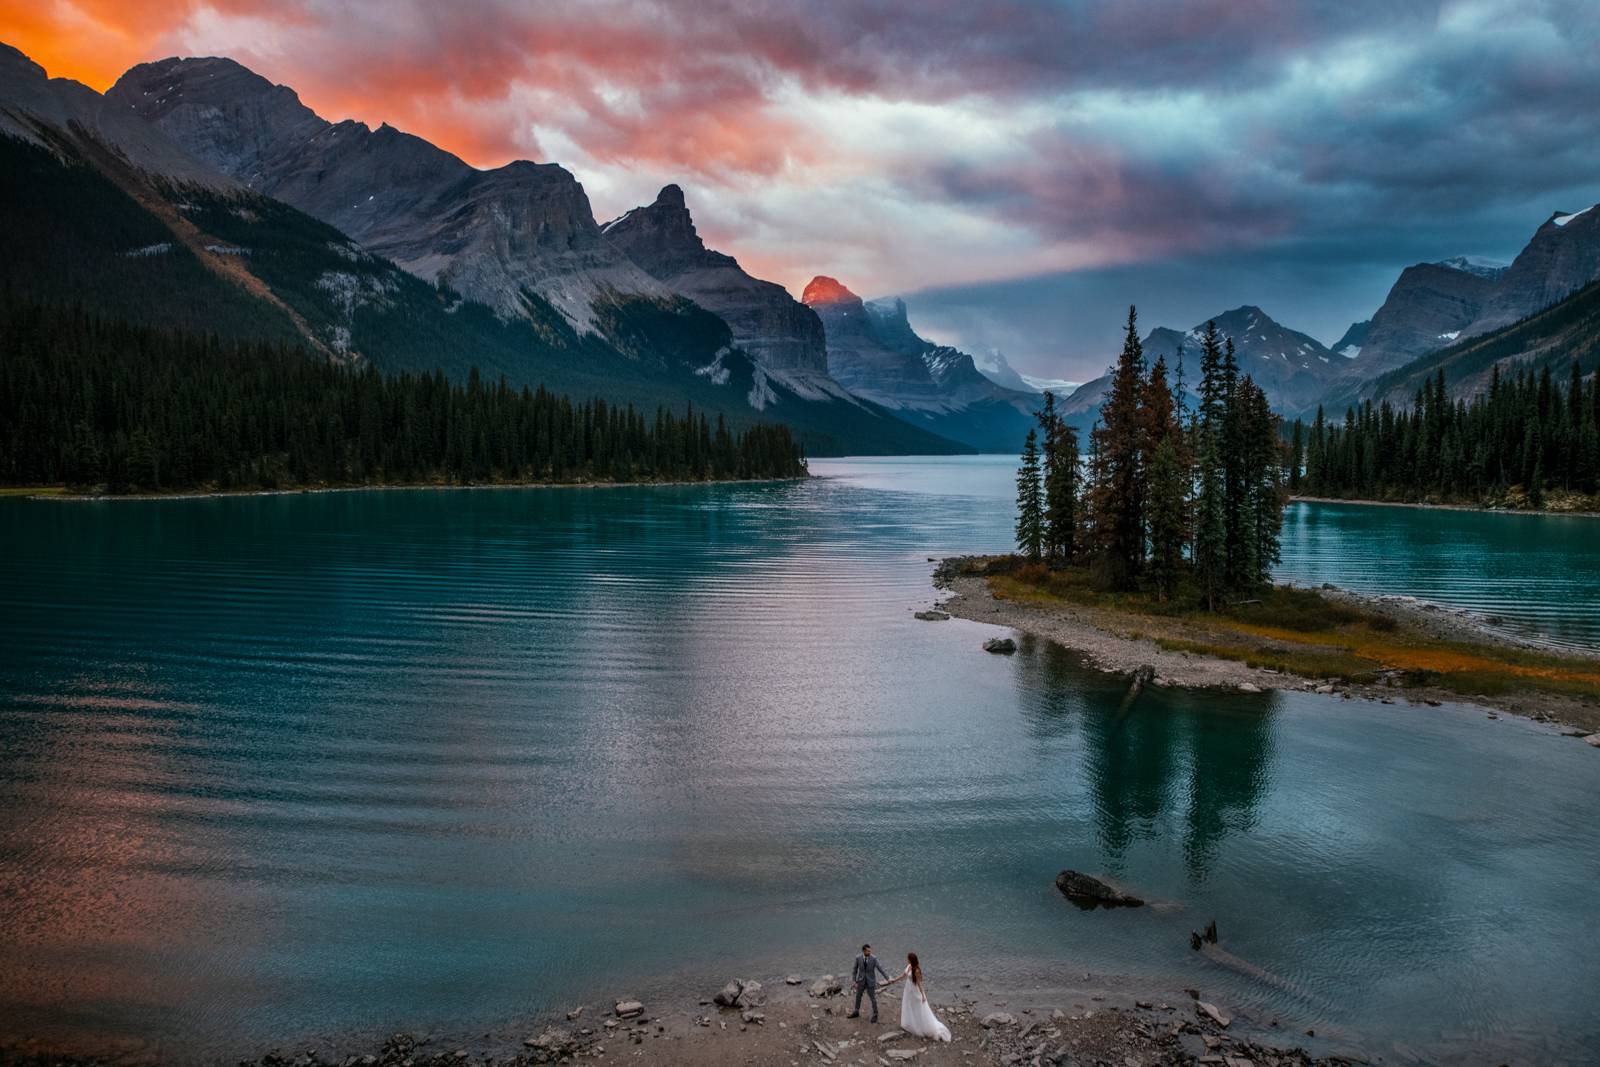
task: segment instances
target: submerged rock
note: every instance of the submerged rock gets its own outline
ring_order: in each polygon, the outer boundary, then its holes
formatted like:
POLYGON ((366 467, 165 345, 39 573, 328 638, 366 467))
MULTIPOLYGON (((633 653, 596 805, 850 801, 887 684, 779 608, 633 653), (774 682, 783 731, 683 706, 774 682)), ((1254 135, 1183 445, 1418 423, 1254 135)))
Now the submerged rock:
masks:
POLYGON ((1011 654, 1015 652, 1017 647, 1015 641, 1010 638, 993 638, 985 641, 982 646, 985 651, 997 654, 1011 654))
POLYGON ((1096 878, 1065 868, 1055 878, 1055 886, 1070 900, 1084 908, 1126 906, 1131 907, 1144 906, 1144 900, 1123 892, 1096 878))
POLYGON ((914 618, 924 621, 948 621, 951 617, 948 613, 941 610, 929 610, 919 611, 914 614, 914 618))
POLYGON ((1600 747, 1600 732, 1599 732, 1582 737, 1584 741, 1591 746, 1600 747))

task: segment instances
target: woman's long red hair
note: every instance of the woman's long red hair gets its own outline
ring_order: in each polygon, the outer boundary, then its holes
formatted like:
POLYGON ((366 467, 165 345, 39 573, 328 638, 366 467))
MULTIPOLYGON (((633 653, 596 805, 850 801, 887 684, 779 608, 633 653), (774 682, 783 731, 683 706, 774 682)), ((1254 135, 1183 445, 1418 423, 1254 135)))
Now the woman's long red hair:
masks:
POLYGON ((922 974, 918 958, 916 952, 909 952, 907 958, 911 968, 911 976, 914 983, 920 987, 922 983, 922 974))

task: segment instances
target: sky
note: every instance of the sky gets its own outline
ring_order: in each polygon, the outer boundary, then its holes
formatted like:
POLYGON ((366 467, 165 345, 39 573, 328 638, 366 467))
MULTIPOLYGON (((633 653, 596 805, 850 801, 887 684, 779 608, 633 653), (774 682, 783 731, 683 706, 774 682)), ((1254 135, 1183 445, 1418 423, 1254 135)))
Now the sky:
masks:
POLYGON ((426 137, 481 167, 523 158, 562 163, 582 181, 601 222, 680 183, 706 242, 798 294, 813 274, 831 274, 864 296, 903 294, 921 333, 974 350, 999 349, 1023 373, 1084 380, 1112 359, 1127 304, 1138 304, 1143 324, 1186 327, 1246 302, 1329 344, 1376 308, 1404 265, 1466 253, 1509 261, 1546 217, 1600 201, 1600 25, 1591 0, 1464 0, 1460 2, 1233 0, 1073 0, 1069 2, 660 0, 0 0, 0 35, 50 70, 104 90, 131 64, 172 55, 227 55, 297 92, 323 117, 389 124, 426 137))

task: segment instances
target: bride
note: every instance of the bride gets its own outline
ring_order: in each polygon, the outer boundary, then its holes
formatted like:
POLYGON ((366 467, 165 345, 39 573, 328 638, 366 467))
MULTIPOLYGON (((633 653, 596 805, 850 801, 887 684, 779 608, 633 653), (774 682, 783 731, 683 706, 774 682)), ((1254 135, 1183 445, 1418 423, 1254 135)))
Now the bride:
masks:
POLYGON ((923 985, 923 977, 916 952, 907 953, 908 964, 904 971, 885 985, 890 985, 909 978, 910 984, 903 994, 900 1026, 905 1032, 915 1036, 947 1042, 951 1041, 951 1032, 935 1015, 928 1001, 923 985))

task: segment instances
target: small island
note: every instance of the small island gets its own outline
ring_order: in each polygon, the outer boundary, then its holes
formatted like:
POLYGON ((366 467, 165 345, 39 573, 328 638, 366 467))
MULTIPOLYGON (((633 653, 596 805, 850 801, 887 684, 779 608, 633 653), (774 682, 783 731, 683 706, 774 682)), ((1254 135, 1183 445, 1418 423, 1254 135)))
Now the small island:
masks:
POLYGON ((1298 434, 1285 443, 1258 387, 1238 370, 1232 346, 1208 329, 1202 344, 1198 411, 1185 412, 1182 390, 1169 386, 1163 359, 1146 368, 1133 310, 1101 420, 1091 433, 1088 463, 1080 461, 1076 432, 1058 416, 1049 393, 1024 449, 1017 482, 1017 554, 951 558, 938 565, 934 583, 953 594, 938 609, 956 617, 1013 627, 1074 649, 1099 669, 1135 674, 1135 684, 1230 687, 1248 692, 1292 688, 1380 700, 1465 701, 1574 727, 1595 745, 1600 738, 1600 656, 1546 647, 1491 631, 1469 616, 1398 598, 1364 596, 1328 586, 1312 590, 1273 583, 1283 504, 1303 467, 1298 434))

